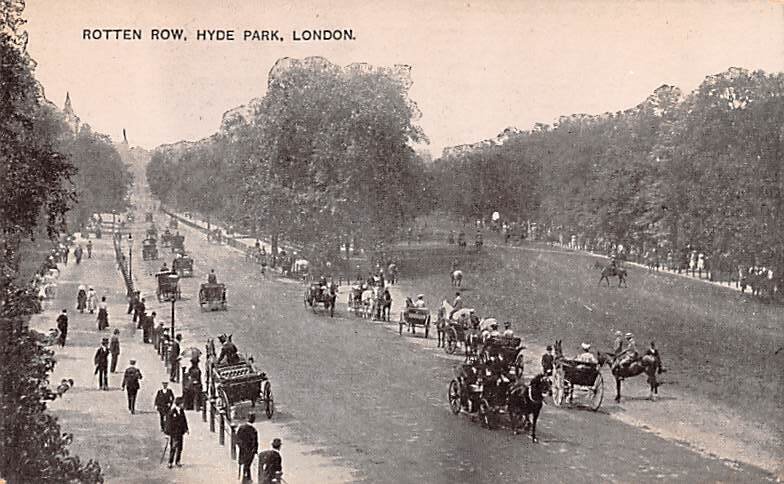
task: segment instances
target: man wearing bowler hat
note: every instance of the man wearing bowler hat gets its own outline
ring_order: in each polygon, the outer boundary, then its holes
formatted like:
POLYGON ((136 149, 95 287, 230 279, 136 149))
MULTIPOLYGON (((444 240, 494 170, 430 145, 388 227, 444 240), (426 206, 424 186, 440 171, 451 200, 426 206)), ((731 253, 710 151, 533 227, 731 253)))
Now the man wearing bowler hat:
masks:
POLYGON ((248 421, 239 427, 236 434, 237 445, 239 449, 238 463, 242 466, 243 472, 243 481, 248 482, 252 482, 251 467, 253 461, 258 450, 258 434, 253 425, 255 421, 255 414, 251 413, 248 417, 248 421))
POLYGON ((142 375, 139 369, 135 367, 136 361, 132 359, 129 361, 130 365, 125 371, 122 385, 122 389, 127 391, 128 403, 128 408, 131 414, 135 414, 135 407, 136 397, 140 386, 139 382, 142 378, 142 375))
POLYGON ((280 452, 282 442, 280 438, 275 438, 271 444, 272 448, 259 454, 259 480, 260 484, 277 484, 281 482, 281 478, 283 473, 282 468, 282 458, 280 452))

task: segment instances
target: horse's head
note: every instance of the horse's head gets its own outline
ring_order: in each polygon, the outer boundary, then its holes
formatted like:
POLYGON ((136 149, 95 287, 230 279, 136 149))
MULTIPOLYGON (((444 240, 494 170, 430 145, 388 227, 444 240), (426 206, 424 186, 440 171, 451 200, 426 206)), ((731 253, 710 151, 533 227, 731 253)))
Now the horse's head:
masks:
POLYGON ((549 380, 544 376, 546 375, 540 373, 533 378, 529 383, 529 387, 530 387, 533 398, 537 400, 541 400, 545 395, 549 394, 550 390, 550 384, 549 380))
POLYGON ((554 345, 553 344, 555 358, 563 358, 562 344, 562 340, 555 340, 554 345))

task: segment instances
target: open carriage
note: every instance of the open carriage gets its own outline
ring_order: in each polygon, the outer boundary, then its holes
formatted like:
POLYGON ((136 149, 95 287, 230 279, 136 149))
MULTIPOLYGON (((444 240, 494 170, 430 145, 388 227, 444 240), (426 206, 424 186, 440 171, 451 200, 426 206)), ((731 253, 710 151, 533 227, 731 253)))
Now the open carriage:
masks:
POLYGON ((265 372, 259 371, 254 367, 252 358, 247 358, 240 356, 239 364, 216 364, 217 358, 214 345, 211 339, 207 345, 207 350, 209 374, 209 393, 211 397, 215 397, 219 410, 225 412, 225 416, 231 421, 235 416, 237 405, 246 402, 250 402, 251 406, 255 408, 257 402, 262 402, 267 419, 271 419, 274 413, 274 401, 271 384, 265 372))
POLYGON ((186 255, 182 255, 184 256, 175 258, 172 262, 172 270, 178 274, 182 278, 189 277, 193 277, 193 258, 186 255))
POLYGON ((184 243, 185 236, 177 234, 172 237, 171 249, 172 253, 176 253, 185 254, 184 243))
POLYGON ((327 283, 327 285, 323 286, 317 282, 309 284, 306 288, 304 294, 304 305, 311 307, 314 311, 321 304, 324 308, 330 312, 330 316, 334 317, 334 311, 337 298, 337 287, 334 282, 327 283))
POLYGON ((221 310, 226 310, 226 289, 224 284, 220 283, 204 283, 200 285, 199 296, 199 302, 201 309, 206 311, 221 310))
POLYGON ((431 322, 431 316, 429 308, 422 308, 408 307, 402 311, 401 311, 399 323, 399 334, 402 335, 404 326, 408 326, 408 330, 413 334, 416 334, 416 325, 420 326, 424 328, 424 337, 428 339, 431 322))
POLYGON ((160 303, 166 300, 181 299, 181 294, 179 284, 179 276, 168 272, 164 272, 156 274, 157 282, 157 288, 156 295, 160 303))
POLYGON ((158 260, 158 252, 156 243, 156 239, 147 238, 143 242, 142 246, 142 250, 143 260, 158 260))
POLYGON ((600 370, 600 365, 562 358, 556 358, 552 378, 553 402, 556 406, 562 406, 565 401, 573 402, 575 392, 582 393, 590 399, 590 408, 595 411, 600 408, 604 395, 603 380, 600 370))
POLYGON ((521 338, 510 336, 494 336, 489 338, 482 344, 478 354, 480 361, 486 364, 491 361, 496 361, 503 366, 505 371, 514 373, 518 377, 523 376, 524 366, 524 348, 521 338))
POLYGON ((449 319, 448 315, 452 306, 443 307, 439 313, 439 331, 443 331, 445 340, 444 349, 447 354, 454 354, 457 349, 462 346, 464 348, 466 355, 474 353, 478 344, 480 331, 475 327, 478 323, 478 319, 473 310, 467 308, 456 310, 449 319))

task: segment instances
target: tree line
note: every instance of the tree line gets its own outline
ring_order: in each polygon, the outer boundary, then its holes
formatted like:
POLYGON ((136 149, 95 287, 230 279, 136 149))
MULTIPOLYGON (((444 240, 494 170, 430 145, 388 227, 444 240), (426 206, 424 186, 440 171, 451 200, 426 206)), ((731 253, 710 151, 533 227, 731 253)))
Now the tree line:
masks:
POLYGON ((248 105, 225 114, 220 130, 208 138, 197 142, 163 146, 156 149, 147 168, 147 178, 153 194, 163 202, 181 210, 192 210, 253 232, 271 235, 274 252, 281 238, 306 245, 308 250, 326 258, 336 257, 342 245, 371 246, 388 239, 415 211, 425 187, 419 174, 425 169, 411 146, 427 139, 417 123, 420 113, 408 94, 411 83, 408 67, 381 68, 363 64, 337 66, 322 58, 312 57, 301 60, 285 58, 278 61, 269 74, 266 94, 248 105))
POLYGON ((469 219, 485 219, 497 209, 507 221, 534 221, 566 233, 594 239, 599 237, 622 245, 680 251, 687 247, 701 250, 718 260, 730 260, 747 265, 759 264, 784 270, 784 102, 784 75, 732 68, 724 72, 706 77, 699 87, 686 96, 675 86, 662 85, 637 106, 620 112, 597 115, 580 114, 562 117, 552 126, 539 124, 529 131, 512 133, 502 142, 489 142, 448 151, 434 163, 432 176, 444 182, 438 198, 443 209, 469 219))
POLYGON ((75 131, 55 105, 48 101, 34 75, 34 62, 26 51, 27 35, 24 29, 24 2, 20 0, 0 0, 0 149, 0 477, 10 483, 35 482, 103 482, 100 465, 94 461, 84 462, 69 453, 68 448, 72 437, 62 432, 57 420, 46 411, 46 402, 54 397, 47 380, 55 364, 53 352, 46 347, 42 335, 26 329, 25 321, 41 307, 35 291, 19 274, 21 247, 29 240, 42 237, 56 241, 63 232, 81 225, 95 212, 121 210, 126 206, 130 177, 108 137, 95 133, 86 125, 75 131))

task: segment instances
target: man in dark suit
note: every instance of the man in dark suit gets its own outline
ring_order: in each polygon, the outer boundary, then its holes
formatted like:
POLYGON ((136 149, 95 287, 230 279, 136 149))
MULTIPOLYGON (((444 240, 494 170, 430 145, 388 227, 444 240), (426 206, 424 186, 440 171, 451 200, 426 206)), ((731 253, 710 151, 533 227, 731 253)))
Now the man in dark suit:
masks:
POLYGON ((271 443, 272 449, 267 450, 259 454, 259 484, 279 484, 282 476, 282 459, 280 454, 280 450, 282 443, 279 438, 275 438, 271 443))
POLYGON ((248 421, 240 426, 237 431, 236 436, 237 445, 239 449, 238 463, 243 467, 243 480, 247 482, 252 482, 251 467, 253 461, 258 450, 258 434, 253 425, 255 421, 255 414, 250 413, 248 417, 248 421))
POLYGON ((177 467, 181 467, 180 461, 183 448, 183 435, 189 432, 188 425, 184 410, 182 406, 183 402, 181 397, 175 398, 175 405, 168 414, 167 423, 167 433, 170 437, 169 469, 174 463, 177 467))
POLYGON ((161 432, 166 432, 166 418, 175 399, 173 391, 168 386, 168 381, 162 381, 162 388, 157 391, 155 398, 154 405, 159 414, 161 432))
POLYGON ((137 323, 137 329, 142 329, 142 323, 144 320, 146 309, 145 298, 141 298, 137 303, 134 310, 134 314, 133 321, 137 323))
POLYGON ((135 414, 135 403, 137 394, 140 387, 139 381, 142 379, 142 375, 139 369, 135 367, 136 360, 130 360, 130 366, 125 371, 122 385, 122 389, 127 391, 128 403, 128 408, 131 414, 135 414))
POLYGON ((110 349, 108 345, 109 341, 109 337, 104 337, 100 346, 97 350, 94 357, 95 372, 98 376, 98 387, 102 390, 108 390, 108 373, 110 349))
POLYGON ((170 366, 170 382, 179 382, 180 378, 179 379, 180 374, 179 363, 181 349, 180 344, 182 337, 178 332, 170 348, 169 358, 170 366))
POLYGON ((56 321, 57 323, 57 327, 59 332, 58 341, 61 347, 64 347, 66 343, 68 328, 68 321, 67 310, 63 309, 61 314, 58 317, 56 321))

